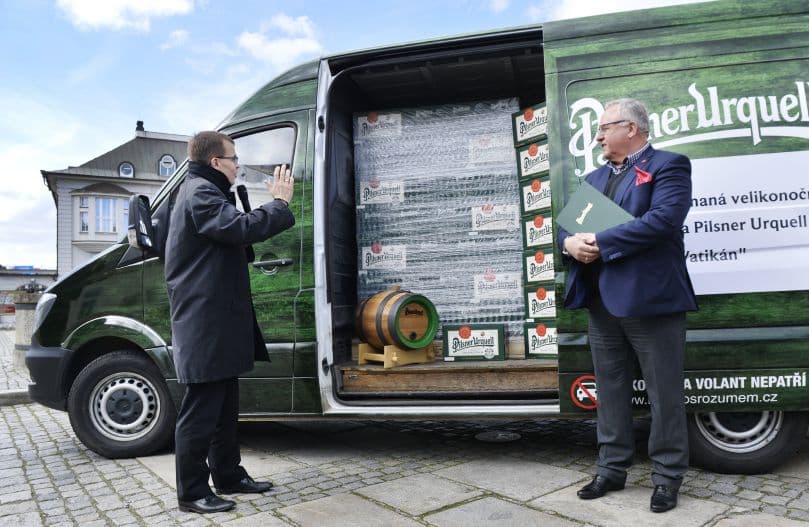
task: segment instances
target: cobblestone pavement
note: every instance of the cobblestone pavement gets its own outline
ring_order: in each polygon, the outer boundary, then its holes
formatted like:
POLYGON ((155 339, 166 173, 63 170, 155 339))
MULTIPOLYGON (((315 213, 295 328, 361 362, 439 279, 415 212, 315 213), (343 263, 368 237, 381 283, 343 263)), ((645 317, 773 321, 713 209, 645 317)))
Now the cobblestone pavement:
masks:
POLYGON ((25 390, 28 386, 28 376, 27 371, 20 371, 13 368, 13 352, 15 341, 15 332, 13 329, 0 330, 0 391, 13 390, 25 390))
POLYGON ((364 526, 414 525, 459 526, 601 525, 752 526, 807 525, 799 520, 809 520, 809 461, 799 457, 774 474, 758 476, 719 475, 693 469, 684 481, 679 508, 660 516, 647 512, 651 486, 648 460, 642 454, 631 471, 627 489, 590 502, 578 501, 574 492, 594 473, 595 433, 593 421, 544 420, 505 422, 377 422, 369 423, 318 421, 275 423, 243 423, 240 428, 244 464, 255 477, 271 477, 277 488, 267 495, 237 495, 235 511, 203 516, 177 511, 174 491, 173 456, 169 453, 137 459, 107 460, 86 449, 73 435, 67 415, 32 403, 0 407, 0 479, 0 525, 79 525, 86 527, 109 525, 263 525, 364 526), (517 431, 522 437, 515 442, 490 443, 475 440, 475 435, 486 430, 517 431))
MULTIPOLYGON (((174 484, 174 461, 171 452, 136 459, 108 461, 83 446, 73 434, 67 414, 30 403, 0 406, 0 515, 0 526, 79 525, 83 527, 102 526, 225 525, 234 527, 251 526, 447 526, 639 526, 773 527, 809 525, 809 440, 797 457, 773 474, 754 476, 722 475, 691 469, 683 484, 679 508, 660 516, 648 512, 650 463, 643 453, 646 436, 642 422, 638 425, 639 457, 629 476, 627 489, 587 503, 577 499, 574 492, 593 475, 596 445, 593 421, 540 420, 464 422, 432 421, 376 422, 302 421, 278 423, 243 423, 240 427, 243 463, 254 477, 273 479, 275 491, 264 495, 237 495, 235 511, 203 516, 177 511, 174 484), (485 431, 517 432, 521 438, 511 442, 483 442, 474 437, 485 431)), ((0 331, 0 391, 27 387, 27 373, 11 370, 14 331, 0 331)))

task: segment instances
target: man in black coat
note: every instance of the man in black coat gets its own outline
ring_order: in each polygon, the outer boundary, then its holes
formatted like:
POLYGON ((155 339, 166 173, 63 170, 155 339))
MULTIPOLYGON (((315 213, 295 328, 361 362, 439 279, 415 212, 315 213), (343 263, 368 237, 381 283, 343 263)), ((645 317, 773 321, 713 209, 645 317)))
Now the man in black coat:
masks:
POLYGON ((234 184, 239 166, 233 140, 228 135, 206 130, 195 135, 188 144, 189 169, 171 212, 166 248, 165 273, 171 314, 172 348, 178 381, 186 386, 186 393, 178 413, 175 437, 177 491, 180 510, 203 513, 227 511, 236 504, 214 494, 208 484, 209 474, 219 493, 264 492, 273 487, 270 482, 255 482, 241 465, 237 431, 238 408, 238 376, 253 369, 254 359, 269 360, 262 336, 258 330, 252 305, 246 248, 290 228, 296 222, 288 206, 293 193, 293 180, 286 166, 275 169, 274 200, 246 213, 238 211, 230 188, 234 184))

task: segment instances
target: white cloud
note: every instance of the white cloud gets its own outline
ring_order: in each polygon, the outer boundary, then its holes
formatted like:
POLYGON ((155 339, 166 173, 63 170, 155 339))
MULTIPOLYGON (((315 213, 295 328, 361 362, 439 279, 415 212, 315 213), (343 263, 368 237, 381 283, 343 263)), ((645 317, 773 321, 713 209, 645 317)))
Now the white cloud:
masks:
POLYGON ((510 3, 510 0, 489 0, 489 9, 495 13, 499 13, 507 9, 510 3))
POLYGON ((160 45, 160 49, 165 50, 181 46, 188 42, 190 34, 187 30, 175 30, 170 33, 167 41, 160 45))
POLYGON ((34 265, 45 268, 56 268, 56 236, 55 203, 40 173, 41 169, 56 170, 79 165, 105 152, 132 137, 134 130, 129 116, 114 115, 106 108, 98 108, 96 114, 81 111, 65 109, 53 94, 30 92, 23 93, 0 87, 0 115, 5 116, 0 122, 0 156, 13 170, 0 171, 0 241, 0 265, 34 265), (101 127, 82 123, 104 123, 101 127))
POLYGON ((700 2, 705 0, 601 0, 597 1, 587 0, 563 0, 548 10, 542 4, 528 6, 527 15, 531 22, 546 22, 552 20, 556 20, 635 10, 679 4, 700 2))
POLYGON ((255 58, 279 68, 287 68, 304 59, 320 54, 323 48, 317 38, 314 25, 308 17, 302 16, 293 18, 285 14, 277 14, 269 22, 262 24, 259 32, 243 32, 238 38, 239 45, 255 58))
POLYGON ((63 10, 74 25, 82 30, 93 29, 108 29, 117 30, 129 28, 139 31, 149 31, 152 18, 189 14, 193 9, 195 0, 57 0, 58 7, 63 10))

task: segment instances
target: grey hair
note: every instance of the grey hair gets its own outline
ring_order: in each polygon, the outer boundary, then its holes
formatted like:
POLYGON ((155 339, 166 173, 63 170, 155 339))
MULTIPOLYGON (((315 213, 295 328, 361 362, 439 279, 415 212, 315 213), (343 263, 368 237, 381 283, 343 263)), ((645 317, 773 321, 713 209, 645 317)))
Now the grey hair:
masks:
POLYGON ((636 123, 640 131, 648 136, 649 132, 649 120, 647 110, 643 103, 636 99, 628 98, 623 98, 610 101, 605 104, 605 109, 614 106, 618 106, 619 114, 622 118, 636 123))

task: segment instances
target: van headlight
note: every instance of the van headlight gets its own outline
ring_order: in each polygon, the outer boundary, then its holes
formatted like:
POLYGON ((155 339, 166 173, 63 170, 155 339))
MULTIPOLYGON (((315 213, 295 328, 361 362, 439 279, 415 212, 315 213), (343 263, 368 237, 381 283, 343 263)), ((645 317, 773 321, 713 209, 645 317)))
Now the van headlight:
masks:
POLYGON ((47 316, 57 297, 57 295, 50 293, 43 293, 36 306, 34 316, 33 333, 36 333, 47 316))

